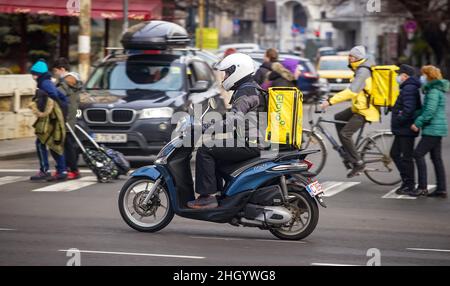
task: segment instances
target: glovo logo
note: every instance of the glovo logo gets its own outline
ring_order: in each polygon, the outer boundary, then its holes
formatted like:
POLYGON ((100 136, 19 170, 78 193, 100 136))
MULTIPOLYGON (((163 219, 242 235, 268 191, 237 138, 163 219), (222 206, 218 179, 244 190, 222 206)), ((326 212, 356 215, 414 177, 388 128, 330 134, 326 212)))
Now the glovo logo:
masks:
POLYGON ((278 121, 281 126, 285 126, 286 122, 281 118, 281 111, 283 104, 283 99, 284 99, 282 95, 277 95, 275 98, 276 102, 275 109, 276 116, 276 120, 278 121))

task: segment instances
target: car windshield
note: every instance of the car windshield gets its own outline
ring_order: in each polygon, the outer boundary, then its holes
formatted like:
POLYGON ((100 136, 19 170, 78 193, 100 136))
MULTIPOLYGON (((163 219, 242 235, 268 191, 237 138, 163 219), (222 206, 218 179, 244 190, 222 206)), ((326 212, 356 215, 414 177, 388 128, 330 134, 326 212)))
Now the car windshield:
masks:
POLYGON ((111 62, 103 64, 97 68, 87 83, 86 87, 88 90, 93 89, 122 90, 148 90, 171 91, 176 91, 181 90, 183 83, 182 69, 180 65, 173 63, 160 63, 140 61, 127 61, 125 62, 111 62))
POLYGON ((350 70, 350 68, 348 66, 348 61, 346 60, 324 60, 320 62, 319 70, 350 70))

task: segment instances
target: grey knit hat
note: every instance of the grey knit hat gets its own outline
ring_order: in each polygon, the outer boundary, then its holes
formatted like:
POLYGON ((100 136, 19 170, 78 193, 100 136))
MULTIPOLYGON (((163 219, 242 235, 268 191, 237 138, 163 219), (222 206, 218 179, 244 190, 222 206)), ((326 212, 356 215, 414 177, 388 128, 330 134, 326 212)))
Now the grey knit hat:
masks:
POLYGON ((358 60, 366 59, 366 50, 364 46, 357 46, 353 48, 352 48, 350 52, 350 55, 354 57, 358 60))

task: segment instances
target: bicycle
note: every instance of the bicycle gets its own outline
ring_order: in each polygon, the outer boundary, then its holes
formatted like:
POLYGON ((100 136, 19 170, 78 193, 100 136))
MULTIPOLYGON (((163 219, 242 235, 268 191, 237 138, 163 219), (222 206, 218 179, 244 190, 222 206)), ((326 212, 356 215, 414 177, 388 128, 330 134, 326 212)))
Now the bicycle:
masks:
MULTIPOLYGON (((356 142, 357 150, 366 166, 364 173, 368 179, 377 184, 388 186, 400 184, 401 179, 399 174, 390 155, 390 152, 394 137, 391 131, 385 130, 376 131, 367 137, 362 136, 366 126, 366 122, 359 132, 356 142), (378 178, 380 174, 385 176, 378 178)), ((302 149, 317 149, 321 151, 314 156, 320 156, 316 162, 313 155, 307 160, 311 160, 314 165, 311 171, 318 175, 323 171, 327 158, 328 153, 325 141, 321 135, 322 133, 338 153, 342 159, 345 166, 349 170, 353 168, 352 164, 346 159, 347 157, 345 150, 338 142, 322 125, 322 123, 337 124, 346 124, 346 121, 330 120, 324 119, 321 115, 315 122, 313 119, 313 104, 309 109, 309 123, 312 129, 303 129, 303 138, 302 149)), ((317 109, 317 104, 314 104, 316 114, 324 114, 325 112, 317 109)))

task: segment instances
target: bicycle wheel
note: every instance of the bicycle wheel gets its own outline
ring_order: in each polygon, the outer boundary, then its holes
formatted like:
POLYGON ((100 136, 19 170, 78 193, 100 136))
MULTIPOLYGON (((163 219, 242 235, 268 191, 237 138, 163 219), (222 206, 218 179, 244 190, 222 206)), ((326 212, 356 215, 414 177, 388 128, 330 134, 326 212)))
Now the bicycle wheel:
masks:
POLYGON ((322 138, 321 138, 315 133, 308 130, 303 130, 302 137, 303 135, 302 141, 302 145, 301 150, 320 150, 320 152, 315 154, 311 154, 306 159, 314 164, 310 170, 310 172, 314 173, 318 175, 324 168, 327 157, 327 151, 326 146, 322 138))
POLYGON ((399 184, 401 181, 400 175, 390 155, 390 151, 394 140, 394 136, 392 133, 387 132, 383 133, 380 133, 370 138, 361 150, 361 157, 366 165, 365 175, 373 182, 380 185, 390 186, 399 184))

